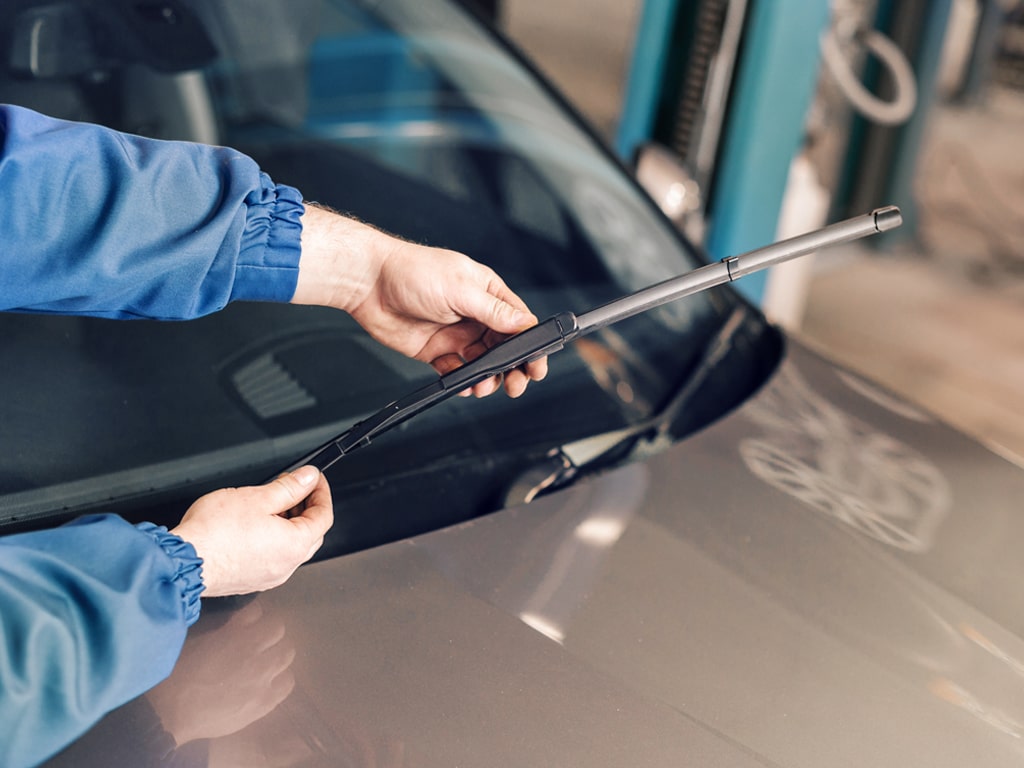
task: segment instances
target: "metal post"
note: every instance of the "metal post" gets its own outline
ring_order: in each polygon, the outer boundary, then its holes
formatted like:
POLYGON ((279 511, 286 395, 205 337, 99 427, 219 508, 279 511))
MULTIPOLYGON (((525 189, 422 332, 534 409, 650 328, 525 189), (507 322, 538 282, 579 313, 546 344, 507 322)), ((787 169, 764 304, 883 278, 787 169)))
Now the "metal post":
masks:
POLYGON ((672 30, 679 0, 646 0, 643 5, 632 56, 622 113, 616 139, 616 149, 623 160, 630 161, 637 146, 653 138, 654 122, 666 75, 666 67, 672 42, 672 30))
MULTIPOLYGON (((757 0, 750 5, 708 212, 710 223, 705 247, 716 259, 744 251, 775 238, 790 167, 805 135, 805 119, 814 95, 820 67, 819 39, 829 23, 829 0, 757 0)), ((756 302, 763 297, 766 276, 762 272, 736 283, 740 291, 756 302)))

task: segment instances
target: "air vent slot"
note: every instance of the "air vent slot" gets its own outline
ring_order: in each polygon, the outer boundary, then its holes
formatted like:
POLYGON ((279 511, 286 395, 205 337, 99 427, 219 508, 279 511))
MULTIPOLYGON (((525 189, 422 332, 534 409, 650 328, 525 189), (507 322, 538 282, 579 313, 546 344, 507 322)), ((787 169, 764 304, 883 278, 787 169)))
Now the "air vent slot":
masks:
POLYGON ((296 412, 316 405, 317 400, 299 381, 280 364, 273 354, 264 354, 233 373, 231 380, 238 394, 249 407, 262 419, 268 419, 296 412))

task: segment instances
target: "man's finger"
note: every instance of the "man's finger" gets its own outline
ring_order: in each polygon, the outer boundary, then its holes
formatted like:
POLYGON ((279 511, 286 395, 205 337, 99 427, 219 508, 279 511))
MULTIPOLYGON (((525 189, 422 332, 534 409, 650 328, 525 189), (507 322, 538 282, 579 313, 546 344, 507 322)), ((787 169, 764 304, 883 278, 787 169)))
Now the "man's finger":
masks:
POLYGON ((472 394, 478 398, 486 397, 497 391, 502 386, 503 376, 496 375, 477 383, 472 388, 472 394))
POLYGON ((511 398, 517 398, 522 395, 525 391, 529 382, 529 378, 523 371, 516 369, 505 373, 504 378, 504 384, 506 392, 511 398))
POLYGON ((453 353, 446 353, 435 358, 430 362, 431 366, 442 376, 455 370, 464 364, 464 360, 460 355, 453 353))
POLYGON ((546 377, 548 370, 548 363, 547 356, 527 363, 525 367, 525 372, 531 381, 541 381, 546 377))

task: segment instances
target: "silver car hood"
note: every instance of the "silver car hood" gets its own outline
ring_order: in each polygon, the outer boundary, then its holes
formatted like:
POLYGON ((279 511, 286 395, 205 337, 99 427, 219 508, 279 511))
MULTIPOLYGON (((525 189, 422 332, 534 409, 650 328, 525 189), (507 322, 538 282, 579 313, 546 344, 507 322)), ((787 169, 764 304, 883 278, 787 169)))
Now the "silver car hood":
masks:
POLYGON ((283 587, 246 602, 209 601, 174 675, 160 688, 183 695, 199 682, 188 659, 194 643, 238 649, 203 690, 214 703, 258 676, 258 653, 246 656, 242 639, 264 631, 291 659, 273 674, 288 677, 290 693, 207 746, 211 756, 229 744, 274 765, 387 766, 734 766, 1019 765, 1024 756, 1024 610, 1015 591, 1024 581, 1023 469, 897 399, 792 342, 779 369, 761 392, 730 416, 666 451, 591 478, 531 503, 424 536, 303 568, 283 587))

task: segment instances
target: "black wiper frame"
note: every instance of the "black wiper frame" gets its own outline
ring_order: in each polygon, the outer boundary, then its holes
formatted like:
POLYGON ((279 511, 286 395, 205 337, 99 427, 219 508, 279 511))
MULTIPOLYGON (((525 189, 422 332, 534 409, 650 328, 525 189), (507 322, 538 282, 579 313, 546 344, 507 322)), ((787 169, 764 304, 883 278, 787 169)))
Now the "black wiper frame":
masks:
POLYGON ((620 298, 578 316, 570 312, 562 312, 502 342, 484 354, 433 382, 393 402, 291 465, 285 472, 310 464, 324 471, 345 455, 369 443, 371 439, 427 409, 476 384, 558 351, 575 339, 612 324, 670 302, 734 280, 760 270, 825 248, 896 228, 903 222, 899 207, 888 206, 813 231, 707 265, 620 298))

